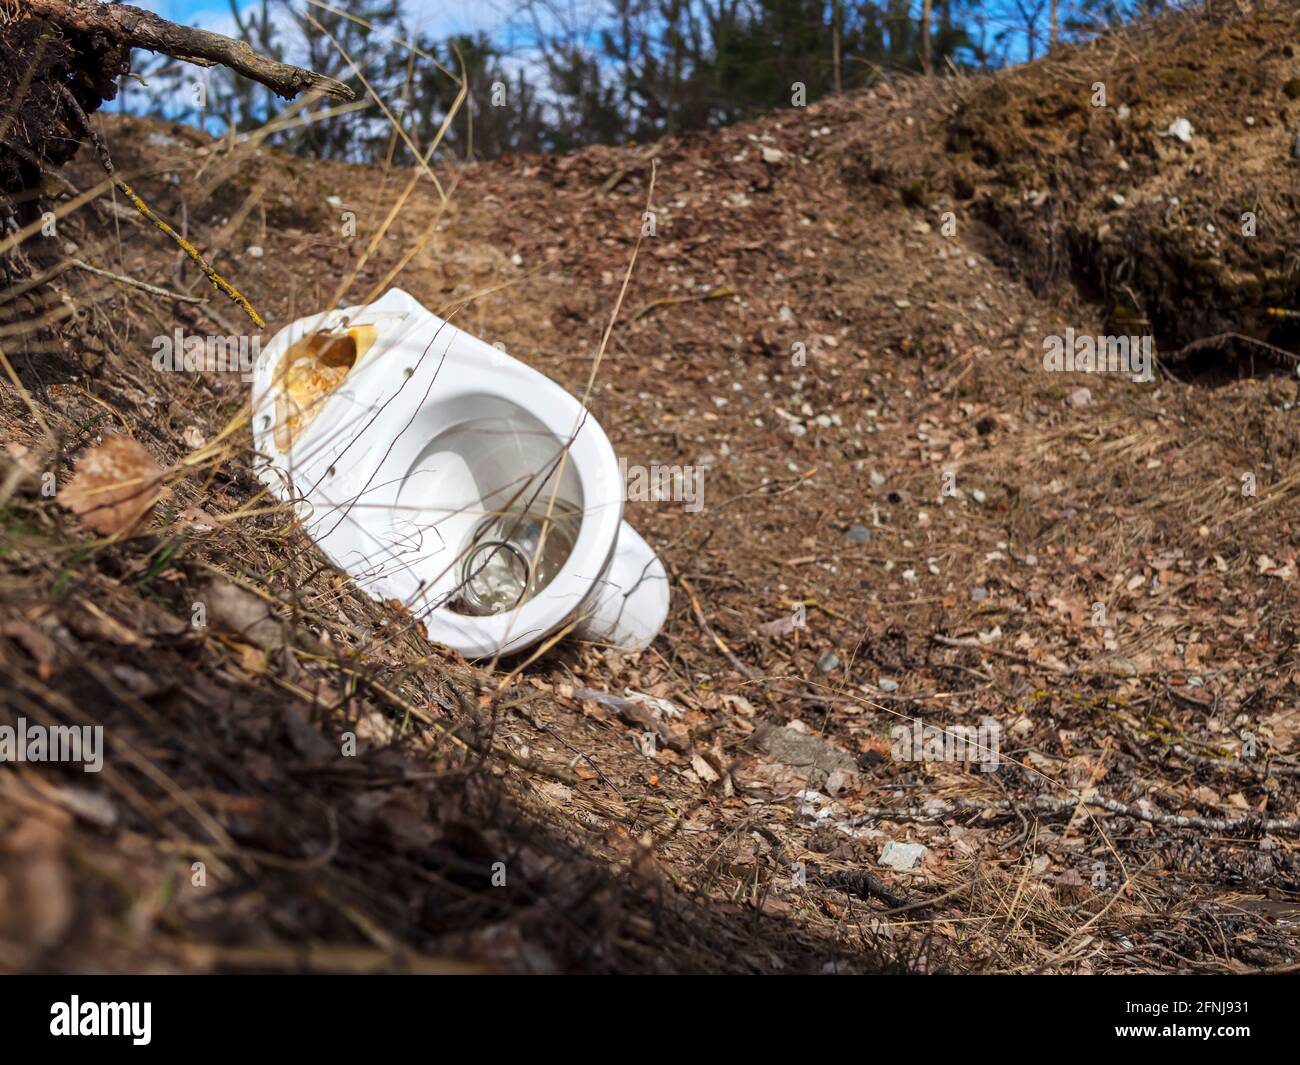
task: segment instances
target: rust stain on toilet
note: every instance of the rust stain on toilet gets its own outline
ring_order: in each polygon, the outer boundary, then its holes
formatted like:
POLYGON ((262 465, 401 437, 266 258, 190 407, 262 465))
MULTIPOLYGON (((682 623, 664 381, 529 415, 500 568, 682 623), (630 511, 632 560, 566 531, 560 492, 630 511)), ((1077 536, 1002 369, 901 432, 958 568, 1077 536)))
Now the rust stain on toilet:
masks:
POLYGON ((306 336, 291 345, 281 361, 275 387, 276 397, 275 446, 282 452, 288 451, 304 429, 312 423, 325 399, 337 388, 374 343, 378 332, 373 325, 363 324, 338 332, 321 331, 306 336))

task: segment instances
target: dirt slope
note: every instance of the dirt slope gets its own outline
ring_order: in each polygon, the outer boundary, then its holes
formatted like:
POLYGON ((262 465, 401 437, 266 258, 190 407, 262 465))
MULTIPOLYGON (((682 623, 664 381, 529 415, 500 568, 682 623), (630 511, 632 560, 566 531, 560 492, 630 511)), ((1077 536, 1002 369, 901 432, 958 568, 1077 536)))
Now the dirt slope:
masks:
MULTIPOLYGON (((664 556, 674 578, 674 609, 661 639, 637 658, 572 643, 491 671, 429 645, 398 607, 374 605, 328 567, 249 478, 246 427, 219 439, 247 399, 236 376, 153 373, 150 340, 173 331, 242 333, 233 306, 175 304, 73 270, 5 301, 3 347, 27 393, 0 385, 0 423, 31 469, 0 510, 0 666, 9 716, 104 722, 111 754, 100 777, 0 765, 0 967, 12 969, 461 968, 585 971, 1147 971, 1270 968, 1298 961, 1295 591, 1295 384, 1278 378, 1237 380, 1211 392, 1177 380, 1043 372, 1044 337, 1101 332, 1111 305, 998 264, 1035 241, 1035 226, 975 195, 983 186, 1061 183, 1060 169, 1015 153, 1015 181, 953 141, 954 129, 994 129, 1035 68, 990 80, 892 86, 708 135, 561 157, 509 159, 441 174, 453 203, 395 283, 580 393, 642 221, 652 165, 654 224, 598 380, 593 409, 628 463, 703 466, 704 506, 629 501, 627 516, 664 556), (170 469, 172 499, 141 536, 106 545, 39 490, 43 469, 68 478, 74 456, 107 428, 124 429, 170 469), (989 716, 1003 729, 998 772, 892 757, 894 725, 976 725, 989 716), (622 696, 630 690, 670 701, 684 716, 659 723, 670 743, 646 752, 622 696), (921 864, 904 873, 878 863, 887 842, 924 844, 921 864), (194 602, 224 601, 224 624, 190 625, 194 602), (358 756, 340 756, 345 732, 357 734, 358 756)), ((158 211, 185 224, 272 324, 327 305, 410 175, 303 161, 142 122, 108 122, 110 148, 158 211), (357 215, 356 239, 340 234, 344 211, 357 215)), ((60 229, 82 259, 165 287, 202 289, 149 228, 106 207, 83 209, 60 229)), ((360 299, 438 219, 438 200, 424 182, 346 291, 360 299)), ((1271 9, 1230 31, 1208 30, 1225 56, 1278 31, 1271 9)), ((1201 90, 1173 82, 1160 106, 1199 118, 1201 90)), ((1230 177, 1244 157, 1205 143, 1197 161, 1230 177)), ((35 270, 72 250, 29 241, 35 270)), ((1042 125, 1068 138, 1073 107, 1042 125)), ((84 152, 75 186, 97 180, 84 152)))
POLYGON ((1276 310, 1296 311, 1299 278, 1294 248, 1300 118, 1300 24, 1293 5, 1264 4, 1247 20, 1184 14, 1103 38, 1003 76, 971 84, 951 101, 939 136, 923 139, 900 138, 867 147, 860 164, 866 174, 913 197, 946 198, 999 231, 1005 245, 1003 260, 1042 293, 1064 284, 1080 286, 1100 305, 1112 333, 1154 333, 1166 363, 1187 380, 1234 355, 1285 375, 1294 370, 1296 359, 1241 337, 1183 352, 1191 342, 1228 332, 1293 349, 1300 315, 1277 317, 1276 310))

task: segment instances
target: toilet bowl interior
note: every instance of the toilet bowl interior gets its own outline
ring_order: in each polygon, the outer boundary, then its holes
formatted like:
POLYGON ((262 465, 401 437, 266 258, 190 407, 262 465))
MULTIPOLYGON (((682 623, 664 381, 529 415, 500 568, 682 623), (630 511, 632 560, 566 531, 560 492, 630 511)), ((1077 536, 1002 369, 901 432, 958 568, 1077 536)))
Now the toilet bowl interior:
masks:
POLYGON ((519 405, 497 396, 478 395, 432 404, 418 414, 407 435, 424 446, 391 455, 380 476, 397 478, 383 536, 389 561, 385 568, 406 570, 417 593, 411 609, 442 606, 464 608, 466 588, 485 593, 490 582, 493 594, 470 595, 468 613, 491 615, 540 592, 568 558, 581 523, 584 501, 582 482, 572 458, 564 456, 565 443, 519 405))

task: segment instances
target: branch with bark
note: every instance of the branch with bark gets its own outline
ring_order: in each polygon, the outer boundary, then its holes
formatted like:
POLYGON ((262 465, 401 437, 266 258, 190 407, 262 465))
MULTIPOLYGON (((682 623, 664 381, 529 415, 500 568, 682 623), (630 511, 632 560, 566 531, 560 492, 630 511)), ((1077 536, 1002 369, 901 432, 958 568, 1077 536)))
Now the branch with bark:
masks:
POLYGON ((34 15, 69 30, 102 35, 125 46, 159 52, 178 60, 205 66, 222 65, 271 89, 283 98, 290 99, 306 91, 315 90, 334 98, 350 100, 355 96, 349 87, 332 78, 259 55, 247 43, 206 30, 175 24, 147 11, 128 5, 110 5, 94 0, 19 0, 19 6, 34 15))

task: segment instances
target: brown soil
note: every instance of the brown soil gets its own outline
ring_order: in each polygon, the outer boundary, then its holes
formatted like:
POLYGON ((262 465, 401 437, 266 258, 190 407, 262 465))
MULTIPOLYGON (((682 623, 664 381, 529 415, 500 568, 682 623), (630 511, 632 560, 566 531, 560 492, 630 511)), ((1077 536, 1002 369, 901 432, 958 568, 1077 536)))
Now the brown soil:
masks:
POLYGON ((1300 14, 1290 5, 1264 5, 1252 18, 1227 21, 1190 11, 1099 40, 997 78, 970 84, 943 105, 934 136, 871 143, 862 150, 859 165, 871 181, 883 183, 905 198, 948 203, 963 216, 986 224, 996 235, 999 262, 1014 269, 1042 295, 1075 286, 1101 306, 1109 333, 1154 333, 1167 365, 1185 379, 1213 369, 1213 383, 1246 372, 1292 372, 1296 359, 1242 338, 1193 350, 1215 354, 1187 365, 1189 343, 1232 332, 1285 348, 1294 347, 1300 316, 1279 319, 1270 309, 1296 310, 1300 280, 1293 233, 1300 206, 1295 185, 1300 166, 1300 14), (1192 135, 1187 143, 1168 132, 1178 118, 1191 122, 1192 135), (1224 372, 1224 353, 1241 361, 1224 372))
MULTIPOLYGON (((1077 259, 1105 222, 1104 197, 1120 190, 1133 205, 1115 239, 1146 250, 1122 278, 1166 345, 1241 321, 1251 271, 1264 291, 1277 280, 1289 162, 1281 43, 1292 17, 1268 8, 1228 27, 1186 20, 991 79, 904 83, 706 135, 460 168, 442 228, 395 283, 581 394, 639 228, 654 164, 656 235, 646 240, 591 406, 628 464, 705 464, 705 507, 629 502, 626 514, 670 566, 675 600, 663 635, 639 657, 572 643, 488 669, 430 645, 397 605, 374 604, 330 568, 250 478, 245 388, 235 375, 154 373, 149 342, 158 334, 244 332, 237 309, 214 294, 200 306, 150 296, 78 270, 0 294, 0 343, 24 389, 0 382, 3 438, 28 450, 0 472, 0 702, 11 719, 103 722, 110 750, 102 775, 0 765, 0 969, 505 969, 583 971, 1246 971, 1296 964, 1300 915, 1297 737, 1295 383, 1248 376, 1209 393, 1185 382, 1043 372, 1043 337, 1115 320, 1119 245, 1091 281, 1077 259), (75 456, 110 427, 134 436, 167 470, 172 500, 132 539, 107 544, 40 491, 43 470, 68 479, 75 456), (999 772, 890 758, 895 724, 974 725, 988 715, 1003 725, 999 772), (1213 255, 1214 300, 1157 268, 1256 196, 1262 208, 1257 244, 1223 239, 1213 255), (1267 108, 1157 76, 1181 58, 1247 73, 1267 108), (686 713, 653 754, 613 697, 630 690, 669 700, 686 713), (1080 142, 1109 159, 1111 138, 1131 170, 1103 182, 1069 155, 1080 142), (925 859, 906 874, 878 864, 887 842, 924 843, 925 859), (1108 114, 1088 111, 1092 64, 1118 71, 1108 114), (1152 133, 1185 114, 1197 129, 1191 150, 1152 133), (1180 196, 1182 220, 1155 223, 1155 191, 1180 196), (190 625, 194 602, 223 603, 224 624, 190 625), (1022 200, 1024 187, 1050 190, 1048 217, 1022 200), (357 734, 358 756, 339 757, 346 731, 357 734), (778 626, 801 602, 806 626, 778 626)), ((105 127, 113 157, 142 171, 141 194, 203 249, 275 327, 325 306, 407 181, 408 173, 309 162, 150 123, 114 119, 105 127), (358 237, 340 238, 341 211, 356 212, 358 237)), ((60 224, 60 252, 159 286, 203 295, 206 285, 150 225, 104 201, 60 224)), ((426 181, 348 290, 360 298, 416 243, 439 209, 426 181)), ((99 180, 85 151, 67 174, 77 188, 99 180)))

